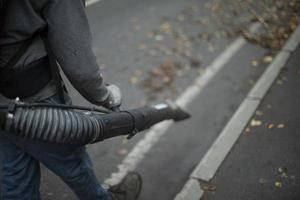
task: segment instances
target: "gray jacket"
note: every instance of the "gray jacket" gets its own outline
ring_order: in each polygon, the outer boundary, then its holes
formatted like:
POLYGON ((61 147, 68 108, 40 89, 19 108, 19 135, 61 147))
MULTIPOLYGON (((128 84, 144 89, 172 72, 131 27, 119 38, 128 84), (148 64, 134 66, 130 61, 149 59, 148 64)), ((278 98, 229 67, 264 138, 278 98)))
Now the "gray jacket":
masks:
MULTIPOLYGON (((48 32, 48 39, 51 47, 62 69, 66 76, 72 84, 86 99, 95 104, 100 104, 108 98, 108 92, 105 86, 94 54, 92 51, 92 46, 91 35, 85 10, 84 0, 8 0, 5 9, 4 25, 0 31, 0 67, 3 67, 20 46, 24 40, 31 38, 34 33, 47 28, 48 32)), ((36 39, 19 61, 15 67, 17 70, 24 68, 32 62, 46 55, 45 47, 41 39, 38 36, 36 39)), ((56 87, 52 81, 36 95, 26 100, 31 101, 36 101, 53 95, 56 91, 56 87)))

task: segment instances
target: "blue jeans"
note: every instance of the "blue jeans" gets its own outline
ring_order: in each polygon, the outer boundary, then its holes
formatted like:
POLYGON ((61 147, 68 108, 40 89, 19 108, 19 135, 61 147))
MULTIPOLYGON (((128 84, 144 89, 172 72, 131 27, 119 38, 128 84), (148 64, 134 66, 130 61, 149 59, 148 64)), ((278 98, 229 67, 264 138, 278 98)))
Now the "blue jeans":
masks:
MULTIPOLYGON (((73 147, 28 140, 9 134, 0 131, 0 157, 2 168, 2 178, 1 195, 3 200, 37 200, 41 199, 39 190, 40 182, 40 162, 57 175, 73 190, 79 199, 90 200, 111 200, 110 194, 101 187, 96 178, 93 172, 91 160, 85 150, 85 147, 73 147)), ((47 99, 42 102, 53 103, 59 102, 57 95, 56 95, 47 99)), ((69 104, 71 103, 69 99, 69 104)))

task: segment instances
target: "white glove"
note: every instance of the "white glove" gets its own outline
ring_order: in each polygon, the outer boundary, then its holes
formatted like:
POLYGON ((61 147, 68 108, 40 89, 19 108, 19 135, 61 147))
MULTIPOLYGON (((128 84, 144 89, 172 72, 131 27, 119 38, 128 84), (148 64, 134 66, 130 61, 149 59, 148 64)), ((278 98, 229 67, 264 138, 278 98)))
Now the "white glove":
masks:
POLYGON ((122 101, 122 95, 119 87, 115 85, 111 84, 113 85, 109 85, 105 87, 107 88, 109 94, 108 98, 105 102, 103 106, 109 109, 114 110, 118 109, 121 105, 122 101))

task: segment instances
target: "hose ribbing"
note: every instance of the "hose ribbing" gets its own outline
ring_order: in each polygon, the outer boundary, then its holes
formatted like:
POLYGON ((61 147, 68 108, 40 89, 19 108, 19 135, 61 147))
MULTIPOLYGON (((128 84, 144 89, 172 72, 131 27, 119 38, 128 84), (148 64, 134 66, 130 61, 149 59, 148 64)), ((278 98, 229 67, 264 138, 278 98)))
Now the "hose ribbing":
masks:
POLYGON ((33 139, 50 142, 66 144, 75 144, 77 145, 91 143, 96 140, 101 140, 101 133, 105 131, 100 119, 96 120, 92 115, 81 112, 72 111, 60 109, 48 108, 37 108, 33 109, 29 108, 18 108, 15 113, 13 121, 14 127, 14 131, 13 132, 20 136, 30 139, 33 139))

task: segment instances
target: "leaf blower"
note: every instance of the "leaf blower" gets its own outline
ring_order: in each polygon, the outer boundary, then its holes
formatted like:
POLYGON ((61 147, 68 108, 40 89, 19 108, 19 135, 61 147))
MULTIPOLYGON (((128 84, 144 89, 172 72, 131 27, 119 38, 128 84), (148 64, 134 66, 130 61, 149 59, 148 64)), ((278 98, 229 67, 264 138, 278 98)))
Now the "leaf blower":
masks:
POLYGON ((114 112, 102 109, 98 109, 76 106, 70 106, 58 104, 34 103, 24 103, 17 101, 13 101, 6 104, 0 104, 0 129, 7 133, 16 135, 28 139, 68 145, 84 145, 99 142, 116 136, 127 135, 129 139, 139 132, 143 131, 160 122, 166 120, 173 120, 176 122, 184 120, 191 116, 175 104, 170 102, 159 104, 154 106, 114 112))

